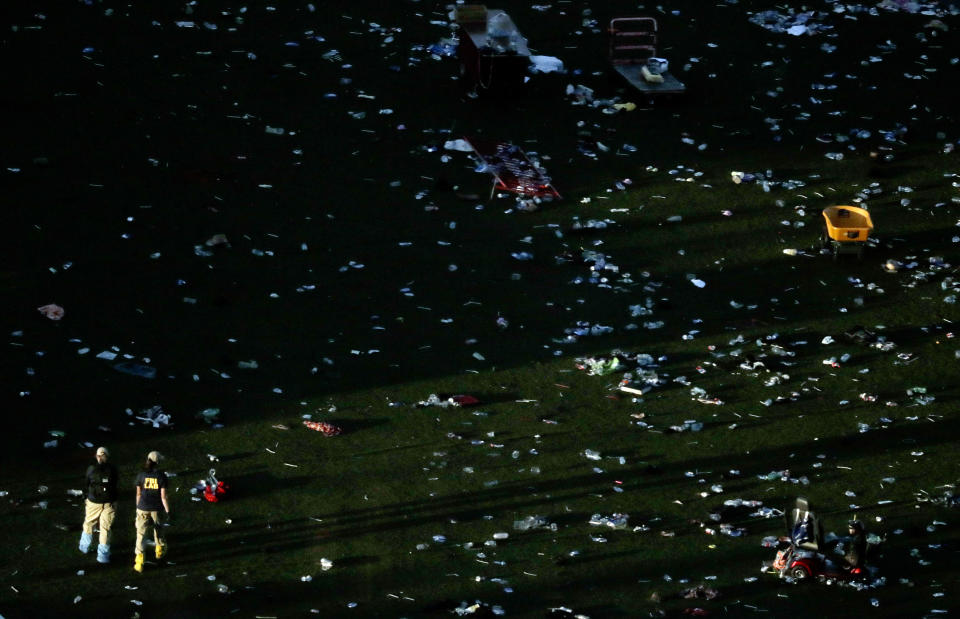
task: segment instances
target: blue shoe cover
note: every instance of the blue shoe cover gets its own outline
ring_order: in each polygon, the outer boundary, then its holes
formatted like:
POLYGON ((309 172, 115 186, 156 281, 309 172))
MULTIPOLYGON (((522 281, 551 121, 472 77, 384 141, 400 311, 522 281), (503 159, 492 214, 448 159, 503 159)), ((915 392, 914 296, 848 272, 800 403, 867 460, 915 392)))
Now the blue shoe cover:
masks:
POLYGON ((92 535, 87 533, 82 533, 79 544, 79 548, 80 552, 86 554, 89 550, 92 543, 92 535))

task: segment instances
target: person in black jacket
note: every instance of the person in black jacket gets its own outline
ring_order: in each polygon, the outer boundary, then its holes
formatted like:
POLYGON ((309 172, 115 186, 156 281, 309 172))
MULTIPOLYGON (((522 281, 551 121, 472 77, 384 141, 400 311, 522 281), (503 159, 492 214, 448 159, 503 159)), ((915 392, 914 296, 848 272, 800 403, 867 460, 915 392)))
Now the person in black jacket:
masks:
POLYGON ((170 517, 170 509, 167 494, 168 479, 164 471, 159 468, 160 454, 156 451, 151 451, 148 455, 144 468, 138 475, 136 481, 136 538, 134 571, 143 572, 144 554, 144 537, 152 527, 155 541, 155 556, 159 560, 165 556, 167 548, 162 526, 170 517))
POLYGON ((108 461, 110 452, 104 447, 99 447, 96 452, 96 463, 87 467, 85 485, 86 489, 85 514, 79 548, 82 553, 87 554, 92 543, 94 528, 99 524, 99 544, 97 550, 97 562, 108 563, 110 559, 110 544, 112 533, 112 525, 115 519, 115 503, 117 496, 117 468, 108 461))
POLYGON ((862 522, 858 520, 853 520, 849 522, 849 540, 846 544, 844 558, 849 569, 860 568, 864 566, 867 545, 866 542, 864 528, 862 522))

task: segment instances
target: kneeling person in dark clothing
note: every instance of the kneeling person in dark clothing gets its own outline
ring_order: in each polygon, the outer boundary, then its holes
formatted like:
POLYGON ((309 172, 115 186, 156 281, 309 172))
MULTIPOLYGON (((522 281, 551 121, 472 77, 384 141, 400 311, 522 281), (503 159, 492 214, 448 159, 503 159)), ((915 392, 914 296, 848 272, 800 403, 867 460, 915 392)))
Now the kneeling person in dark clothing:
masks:
POLYGON ((136 520, 135 571, 142 572, 144 559, 143 540, 149 529, 152 528, 156 545, 155 554, 158 560, 165 556, 167 547, 162 525, 171 516, 167 494, 167 475, 158 467, 161 456, 157 451, 151 451, 148 455, 143 471, 138 475, 136 482, 136 520))
POLYGON ((858 520, 850 521, 848 530, 850 539, 845 546, 846 550, 844 557, 849 569, 862 568, 865 562, 866 548, 867 547, 863 524, 858 520))

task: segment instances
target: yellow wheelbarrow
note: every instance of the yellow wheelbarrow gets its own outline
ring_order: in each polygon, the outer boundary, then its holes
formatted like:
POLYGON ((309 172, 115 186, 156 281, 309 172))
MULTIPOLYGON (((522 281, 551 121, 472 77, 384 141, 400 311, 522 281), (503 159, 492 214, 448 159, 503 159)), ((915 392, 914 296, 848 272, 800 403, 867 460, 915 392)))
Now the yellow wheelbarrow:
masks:
POLYGON ((824 226, 822 236, 822 247, 831 249, 834 260, 840 253, 854 253, 861 259, 870 231, 874 228, 871 217, 867 209, 851 206, 832 206, 823 210, 824 226))

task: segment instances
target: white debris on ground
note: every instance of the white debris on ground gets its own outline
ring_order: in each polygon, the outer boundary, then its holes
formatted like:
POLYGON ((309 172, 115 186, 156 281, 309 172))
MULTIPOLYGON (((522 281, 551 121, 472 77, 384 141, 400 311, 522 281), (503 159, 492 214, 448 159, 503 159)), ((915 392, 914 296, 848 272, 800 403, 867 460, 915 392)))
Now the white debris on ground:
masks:
MULTIPOLYGON (((562 317, 549 322, 553 332, 542 343, 546 360, 579 351, 563 371, 581 370, 616 407, 610 427, 675 445, 730 440, 747 426, 781 423, 798 432, 804 417, 827 409, 855 436, 910 438, 917 429, 942 422, 943 386, 879 384, 868 380, 875 368, 909 370, 923 362, 915 336, 881 324, 853 325, 858 309, 926 294, 942 320, 915 329, 937 345, 955 346, 955 310, 960 287, 955 252, 960 236, 945 225, 936 254, 896 232, 910 216, 957 220, 956 135, 936 134, 937 152, 945 157, 942 187, 916 187, 884 178, 847 184, 832 180, 844 165, 895 165, 908 157, 920 119, 934 114, 918 102, 896 123, 849 115, 831 104, 835 91, 855 85, 876 98, 875 71, 905 43, 887 40, 865 49, 859 68, 836 70, 832 65, 844 26, 890 13, 925 17, 908 35, 938 51, 958 12, 952 3, 887 0, 864 4, 831 2, 812 10, 783 7, 737 16, 759 27, 756 33, 806 44, 810 57, 791 58, 774 42, 749 66, 764 82, 741 118, 678 131, 671 139, 691 160, 666 164, 617 123, 654 109, 630 94, 612 94, 587 72, 554 56, 535 56, 540 78, 559 72, 568 83, 559 99, 582 115, 568 152, 545 153, 556 144, 543 137, 525 146, 535 163, 602 165, 629 160, 631 178, 612 173, 601 187, 581 188, 573 201, 579 215, 525 214, 539 206, 507 195, 453 184, 436 176, 394 178, 390 169, 371 171, 362 180, 424 217, 388 243, 400 262, 416 251, 429 257, 419 264, 455 290, 474 267, 464 209, 495 222, 531 217, 530 232, 490 251, 504 271, 501 284, 522 286, 546 277, 565 293, 537 308, 562 317), (797 290, 787 281, 765 282, 762 293, 739 283, 754 274, 728 275, 725 255, 698 255, 696 239, 710 224, 671 196, 651 195, 645 187, 665 180, 686 200, 707 201, 721 184, 747 201, 765 200, 764 224, 774 249, 767 258, 808 269, 825 255, 814 239, 823 204, 848 202, 889 217, 868 242, 864 269, 823 274, 822 290, 797 290), (723 152, 726 172, 698 158, 720 152, 725 138, 748 132, 773 146, 789 137, 817 154, 822 170, 759 169, 735 152, 723 152), (690 242, 670 249, 683 264, 649 260, 642 247, 624 247, 622 236, 650 216, 652 244, 658 229, 689 232, 690 242), (815 323, 797 323, 782 316, 820 293, 852 320, 845 333, 821 333, 815 323), (791 62, 820 62, 825 68, 814 83, 790 83, 775 73, 791 62), (727 312, 721 325, 696 317, 698 305, 714 303, 727 312), (727 384, 762 387, 763 399, 744 403, 727 384), (683 410, 658 410, 655 398, 676 393, 683 410), (702 342, 698 354, 674 354, 674 345, 702 342), (619 348, 627 336, 646 343, 631 353, 619 348), (805 129, 819 120, 833 128, 813 134, 805 129), (630 198, 609 209, 604 201, 620 195, 630 198)), ((259 355, 243 332, 212 344, 223 360, 208 368, 188 354, 160 374, 147 343, 131 336, 111 340, 79 299, 69 302, 70 314, 44 296, 25 303, 33 322, 13 327, 10 344, 24 361, 24 374, 11 382, 19 397, 31 401, 57 371, 43 359, 56 346, 70 351, 70 364, 150 385, 149 399, 103 413, 144 433, 171 428, 173 416, 160 403, 166 390, 205 386, 264 394, 279 408, 298 412, 307 404, 289 393, 288 371, 317 378, 342 367, 383 369, 380 357, 416 354, 405 337, 385 347, 376 338, 412 327, 420 350, 430 349, 439 332, 454 332, 463 344, 448 363, 454 372, 494 371, 499 343, 522 336, 523 328, 541 317, 523 306, 490 308, 486 299, 460 298, 452 304, 415 271, 401 281, 375 282, 393 294, 382 307, 350 306, 369 318, 369 333, 341 333, 333 326, 313 356, 287 363, 282 349, 259 355)), ((625 534, 659 528, 662 539, 702 532, 745 547, 784 512, 760 498, 727 499, 713 512, 708 505, 742 485, 777 496, 814 490, 826 475, 857 479, 834 502, 879 518, 889 501, 863 489, 907 484, 894 460, 875 470, 854 472, 838 441, 825 441, 817 454, 787 450, 775 468, 746 449, 742 470, 667 472, 688 522, 645 513, 631 529, 625 501, 641 502, 647 471, 665 474, 636 454, 621 455, 598 443, 569 455, 599 511, 570 518, 558 503, 538 502, 526 516, 511 505, 480 520, 489 529, 480 541, 459 539, 454 515, 408 551, 464 553, 483 568, 449 577, 499 595, 534 590, 538 569, 558 560, 544 552, 515 563, 498 549, 563 533, 586 544, 615 547, 625 534)), ((184 275, 164 288, 190 316, 218 310, 217 294, 192 281, 202 274, 227 272, 239 258, 256 261, 259 269, 289 269, 299 278, 246 292, 284 307, 311 306, 329 287, 372 288, 366 277, 384 268, 361 247, 326 263, 315 255, 317 219, 339 235, 342 213, 319 211, 281 233, 254 229, 226 234, 214 228, 174 245, 147 235, 159 209, 143 204, 121 218, 122 240, 151 239, 137 250, 154 266, 176 262, 184 275), (311 256, 310 267, 296 270, 294 256, 311 256)), ((545 394, 526 390, 485 410, 456 410, 456 420, 435 423, 443 445, 427 450, 421 499, 442 501, 429 486, 448 474, 492 496, 515 484, 498 480, 498 468, 510 467, 540 495, 533 481, 562 479, 567 473, 549 469, 550 434, 508 435, 494 420, 505 412, 532 415, 548 429, 568 423, 579 433, 574 412, 538 408, 545 394)), ((272 46, 310 51, 310 61, 275 69, 313 72, 316 58, 338 74, 320 104, 342 103, 339 121, 355 128, 357 154, 376 156, 360 139, 400 142, 428 170, 453 169, 473 148, 449 129, 415 125, 389 102, 390 89, 377 83, 355 83, 352 54, 311 28, 284 42, 263 34, 272 46)), ((459 30, 439 11, 415 14, 439 42, 408 42, 403 28, 343 16, 335 23, 384 54, 391 72, 413 74, 454 55, 459 30)), ((226 117, 250 138, 284 144, 283 164, 299 168, 315 136, 300 117, 258 118, 241 99, 226 117)), ((218 33, 244 28, 247 8, 200 17, 191 1, 176 19, 153 20, 153 29, 186 33, 202 59, 218 33)), ((730 61, 722 45, 679 43, 674 66, 702 84, 717 84, 730 61)), ((601 26, 590 10, 535 4, 529 10, 556 18, 574 12, 569 41, 590 41, 601 26)), ((38 443, 51 454, 94 447, 87 434, 107 432, 97 418, 73 445, 63 430, 49 430, 38 443)), ((82 491, 41 486, 16 497, 39 511, 48 511, 54 496, 75 503, 82 491)), ((924 510, 956 507, 955 487, 918 488, 915 506, 924 510)), ((290 177, 275 170, 242 180, 248 190, 283 197, 290 177)), ((49 288, 93 266, 79 256, 48 265, 49 288)), ((485 602, 471 594, 449 613, 506 615, 511 605, 485 602)), ((199 428, 221 429, 230 410, 194 402, 199 428)), ((909 554, 919 568, 947 558, 935 536, 909 554)), ((924 54, 915 70, 895 77, 900 88, 926 80, 937 70, 924 54)), ((260 63, 276 49, 231 49, 231 63, 260 63)), ((737 203, 711 205, 714 219, 758 215, 737 203)), ((409 408, 460 409, 458 401, 432 394, 409 408)), ((335 562, 325 558, 299 572, 304 586, 316 583, 311 571, 329 572, 335 562)), ((918 462, 934 462, 936 445, 918 445, 908 453, 918 462)), ((683 597, 713 599, 717 590, 703 585, 683 588, 683 597)), ((263 449, 277 468, 301 466, 283 460, 275 443, 263 449)), ((711 577, 691 567, 687 576, 663 575, 664 584, 711 577)), ((14 35, 42 30, 45 17, 35 17, 14 35)), ((951 524, 931 517, 925 533, 933 536, 951 524)), ((227 208, 223 196, 210 192, 211 214, 227 208)), ((148 171, 176 164, 150 153, 148 171)), ((100 66, 105 59, 92 45, 82 55, 100 66)), ((583 616, 562 605, 545 609, 552 614, 583 616)), ((561 560, 577 563, 581 550, 567 550, 561 560)), ((87 2, 91 10, 113 18, 113 10, 87 2)), ((198 114, 198 104, 189 103, 178 114, 198 114)), ((349 562, 338 559, 336 574, 349 572, 349 562)), ((400 417, 409 412, 403 403, 390 401, 400 417)), ((230 595, 235 589, 218 582, 215 591, 230 595)), ((22 169, 11 163, 5 172, 14 178, 22 169)), ((318 8, 296 7, 298 19, 318 8)), ((150 306, 126 310, 150 315, 150 306)), ((316 414, 337 414, 334 404, 316 414)), ((237 165, 251 155, 234 154, 237 165)))

